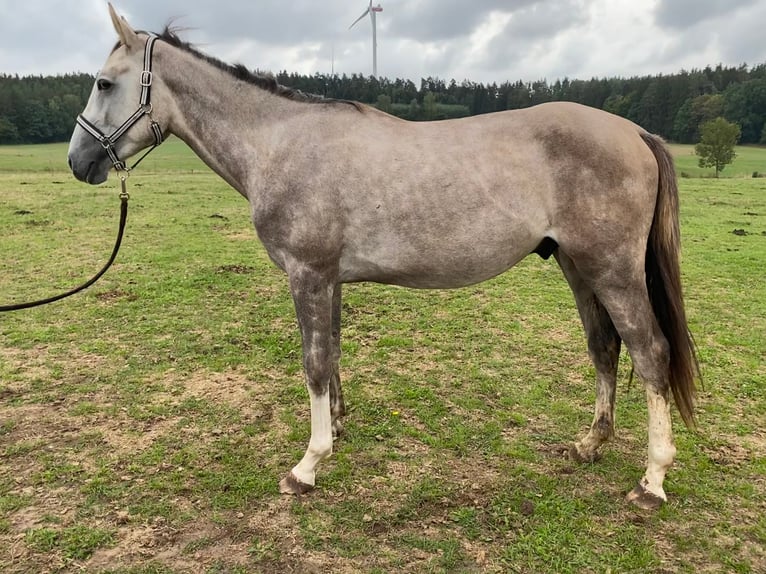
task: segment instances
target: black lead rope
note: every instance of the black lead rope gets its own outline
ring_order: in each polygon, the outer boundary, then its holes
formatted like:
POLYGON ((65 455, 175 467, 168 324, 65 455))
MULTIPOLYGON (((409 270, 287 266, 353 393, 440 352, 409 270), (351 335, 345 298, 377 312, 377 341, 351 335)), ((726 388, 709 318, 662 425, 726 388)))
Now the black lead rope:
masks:
POLYGON ((119 196, 121 201, 119 226, 116 241, 113 250, 109 259, 103 267, 93 278, 79 286, 64 293, 47 298, 35 301, 17 304, 0 306, 0 312, 5 312, 30 308, 40 306, 60 300, 75 294, 87 288, 96 282, 99 278, 103 276, 113 263, 118 253, 122 241, 123 235, 127 220, 129 195, 126 190, 126 179, 121 177, 122 190, 119 196))

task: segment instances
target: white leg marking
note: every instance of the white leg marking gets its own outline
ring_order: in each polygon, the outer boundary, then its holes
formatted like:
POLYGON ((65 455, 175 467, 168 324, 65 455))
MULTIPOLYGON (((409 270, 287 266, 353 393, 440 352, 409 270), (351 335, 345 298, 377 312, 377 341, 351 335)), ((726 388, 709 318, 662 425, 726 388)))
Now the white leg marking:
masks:
POLYGON ((648 465, 642 484, 647 491, 657 496, 663 500, 667 500, 663 487, 663 483, 666 472, 673 462, 676 453, 676 449, 673 443, 671 423, 670 405, 666 397, 647 386, 648 420, 648 465))
POLYGON ((329 389, 322 395, 318 396, 309 388, 311 403, 311 436, 307 450, 303 458, 292 470, 292 474, 303 484, 314 486, 316 468, 321 461, 331 455, 333 441, 329 389))

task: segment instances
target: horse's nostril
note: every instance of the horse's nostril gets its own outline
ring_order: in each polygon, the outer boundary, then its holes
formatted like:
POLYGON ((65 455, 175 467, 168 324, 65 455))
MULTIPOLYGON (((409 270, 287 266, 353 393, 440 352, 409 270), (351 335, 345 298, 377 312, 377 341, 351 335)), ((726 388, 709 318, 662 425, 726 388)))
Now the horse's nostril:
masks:
POLYGON ((68 165, 71 171, 72 167, 72 161, 71 157, 68 157, 67 162, 68 165))

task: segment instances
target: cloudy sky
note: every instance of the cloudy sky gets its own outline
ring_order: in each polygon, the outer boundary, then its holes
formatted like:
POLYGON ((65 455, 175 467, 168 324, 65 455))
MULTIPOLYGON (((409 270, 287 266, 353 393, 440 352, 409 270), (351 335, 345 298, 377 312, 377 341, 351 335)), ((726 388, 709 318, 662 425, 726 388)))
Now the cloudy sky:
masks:
MULTIPOLYGON (((766 20, 766 0, 373 0, 384 8, 378 15, 378 70, 381 77, 413 79, 418 84, 421 77, 492 82, 546 79, 603 77, 669 73, 721 63, 729 65, 766 63, 766 42, 763 31, 766 20)), ((158 31, 170 20, 187 29, 183 36, 217 58, 263 70, 331 73, 372 73, 371 22, 367 17, 351 30, 347 28, 366 8, 369 0, 112 0, 118 10, 135 28, 158 31)), ((104 0, 0 0, 0 72, 21 75, 98 71, 115 39, 104 0)))

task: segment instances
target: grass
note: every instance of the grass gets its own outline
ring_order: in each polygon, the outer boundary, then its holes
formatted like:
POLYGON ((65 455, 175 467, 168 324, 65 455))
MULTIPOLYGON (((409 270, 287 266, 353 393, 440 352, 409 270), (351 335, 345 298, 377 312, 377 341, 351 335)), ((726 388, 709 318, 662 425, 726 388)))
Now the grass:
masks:
MULTIPOLYGON (((253 572, 766 572, 766 368, 764 362, 766 323, 766 178, 681 179, 684 273, 689 320, 698 343, 705 376, 696 433, 684 429, 676 416, 677 461, 665 484, 671 501, 654 515, 624 505, 622 498, 644 471, 647 410, 639 384, 627 385, 629 360, 623 356, 617 405, 617 436, 597 465, 578 466, 560 456, 562 446, 584 432, 591 419, 594 376, 571 295, 555 263, 530 257, 510 272, 477 287, 452 291, 415 291, 376 285, 351 285, 344 290, 343 384, 350 411, 334 456, 322 466, 316 493, 296 499, 279 496, 276 481, 303 454, 308 438, 308 401, 301 377, 299 338, 284 276, 272 266, 250 227, 246 202, 206 169, 176 140, 154 152, 130 180, 131 201, 127 235, 116 265, 92 289, 57 305, 0 316, 0 570, 4 572, 91 572, 115 574, 253 572)), ((115 181, 94 189, 74 181, 61 165, 66 146, 0 148, 0 291, 3 303, 44 296, 82 281, 104 262, 116 232, 118 203, 115 181)))
MULTIPOLYGON (((720 174, 719 178, 729 178, 752 177, 754 173, 758 173, 760 177, 766 177, 766 147, 749 145, 747 146, 737 146, 735 158, 731 165, 726 166, 720 174)), ((693 145, 672 144, 670 147, 675 159, 679 176, 683 178, 692 177, 715 178, 715 172, 714 168, 701 168, 698 163, 699 157, 695 155, 693 145)))

